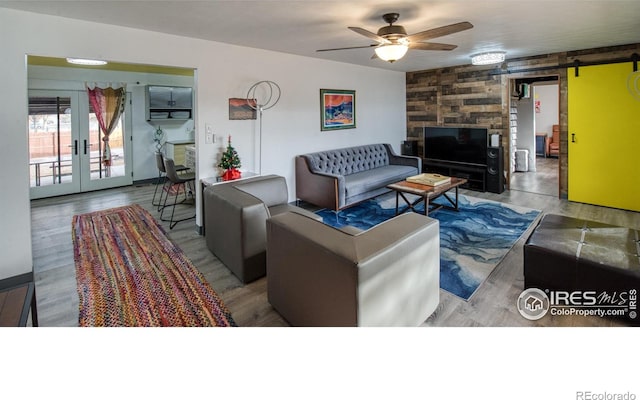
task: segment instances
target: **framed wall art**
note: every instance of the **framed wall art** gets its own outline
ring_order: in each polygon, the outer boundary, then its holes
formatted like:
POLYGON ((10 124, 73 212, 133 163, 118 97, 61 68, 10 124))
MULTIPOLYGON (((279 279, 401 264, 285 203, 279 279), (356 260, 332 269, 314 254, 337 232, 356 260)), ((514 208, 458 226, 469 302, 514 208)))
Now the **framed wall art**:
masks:
POLYGON ((324 131, 356 128, 355 100, 355 90, 346 90, 320 89, 321 123, 321 130, 324 131))
POLYGON ((229 98, 229 120, 255 120, 257 115, 256 112, 256 100, 254 99, 233 98, 229 98))

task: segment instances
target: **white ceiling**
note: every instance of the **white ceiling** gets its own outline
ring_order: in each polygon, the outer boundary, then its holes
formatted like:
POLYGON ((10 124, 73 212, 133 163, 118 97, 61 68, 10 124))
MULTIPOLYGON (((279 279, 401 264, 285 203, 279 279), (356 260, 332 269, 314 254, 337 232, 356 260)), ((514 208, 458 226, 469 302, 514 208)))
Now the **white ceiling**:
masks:
POLYGON ((295 1, 262 0, 200 1, 179 0, 167 1, 4 1, 0 1, 0 7, 11 8, 84 20, 100 22, 306 56, 399 71, 415 71, 470 63, 470 55, 489 50, 506 50, 508 59, 556 52, 635 43, 640 42, 640 0, 514 0, 382 1, 378 0, 328 1, 299 0, 295 1), (459 45, 454 51, 430 51, 412 50, 402 59, 392 64, 372 58, 373 49, 344 50, 331 52, 316 52, 317 49, 367 45, 375 42, 348 29, 353 25, 374 32, 385 24, 381 16, 389 11, 401 14, 396 25, 403 25, 409 34, 467 20, 474 25, 473 29, 438 38, 432 41, 459 45))

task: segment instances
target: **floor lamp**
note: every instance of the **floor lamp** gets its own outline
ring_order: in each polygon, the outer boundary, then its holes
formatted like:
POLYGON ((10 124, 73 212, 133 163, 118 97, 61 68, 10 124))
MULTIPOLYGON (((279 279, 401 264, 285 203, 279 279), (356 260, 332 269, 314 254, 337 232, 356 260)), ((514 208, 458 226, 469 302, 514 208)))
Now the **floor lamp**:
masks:
POLYGON ((281 92, 280 88, 274 81, 260 81, 251 86, 247 93, 246 102, 252 109, 259 111, 259 167, 258 174, 262 174, 262 127, 263 111, 267 110, 276 105, 280 98, 281 92))

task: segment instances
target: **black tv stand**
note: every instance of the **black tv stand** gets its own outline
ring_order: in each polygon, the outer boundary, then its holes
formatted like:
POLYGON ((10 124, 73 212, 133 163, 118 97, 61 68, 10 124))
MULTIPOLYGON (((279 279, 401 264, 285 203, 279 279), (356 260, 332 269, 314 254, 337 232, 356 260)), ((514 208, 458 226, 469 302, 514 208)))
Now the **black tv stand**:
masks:
POLYGON ((454 162, 427 160, 429 159, 423 159, 423 171, 431 173, 437 173, 443 175, 454 177, 464 178, 468 180, 466 184, 461 186, 461 187, 472 190, 486 192, 486 176, 487 166, 475 164, 469 164, 454 162))

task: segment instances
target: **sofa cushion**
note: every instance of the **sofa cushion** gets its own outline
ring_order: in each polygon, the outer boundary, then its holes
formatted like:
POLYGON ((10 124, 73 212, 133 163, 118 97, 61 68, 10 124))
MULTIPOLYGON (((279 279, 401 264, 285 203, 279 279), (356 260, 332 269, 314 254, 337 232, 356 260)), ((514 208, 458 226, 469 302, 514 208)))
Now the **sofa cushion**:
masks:
POLYGON ((304 155, 307 159, 311 170, 314 172, 321 172, 339 175, 347 175, 389 165, 389 156, 385 146, 382 144, 373 144, 313 153, 304 155))
POLYGON ((418 174, 418 170, 414 167, 397 165, 389 165, 377 168, 360 172, 345 176, 346 196, 351 197, 374 190, 399 181, 403 180, 408 176, 414 175, 418 174))

